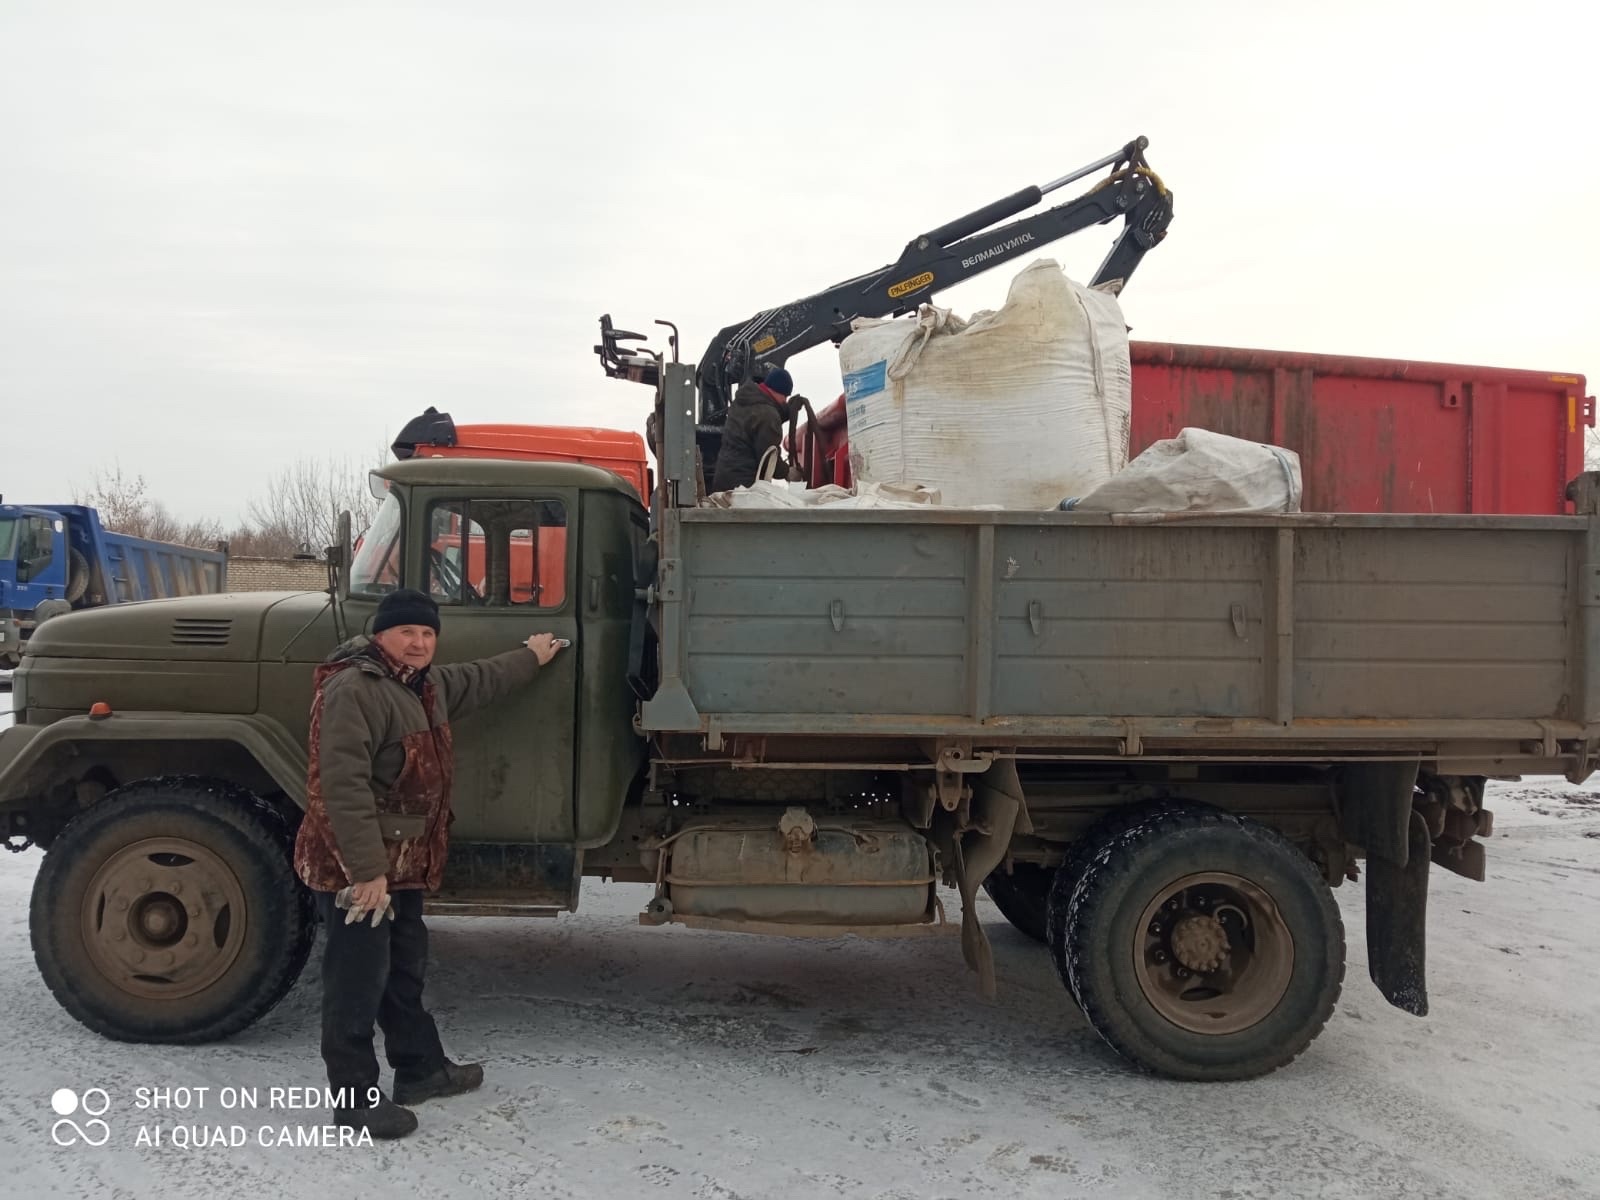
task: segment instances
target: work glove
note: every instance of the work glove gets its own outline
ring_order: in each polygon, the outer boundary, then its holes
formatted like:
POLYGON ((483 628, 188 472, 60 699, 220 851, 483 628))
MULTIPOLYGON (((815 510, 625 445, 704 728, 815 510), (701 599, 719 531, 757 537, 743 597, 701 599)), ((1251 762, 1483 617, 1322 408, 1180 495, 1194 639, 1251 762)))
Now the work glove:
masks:
MULTIPOLYGON (((338 909, 348 910, 344 924, 349 925, 367 918, 368 911, 365 907, 353 904, 353 887, 347 886, 336 893, 335 904, 338 909)), ((386 917, 394 918, 392 895, 386 899, 385 907, 380 910, 374 909, 371 913, 371 926, 376 929, 386 917)))

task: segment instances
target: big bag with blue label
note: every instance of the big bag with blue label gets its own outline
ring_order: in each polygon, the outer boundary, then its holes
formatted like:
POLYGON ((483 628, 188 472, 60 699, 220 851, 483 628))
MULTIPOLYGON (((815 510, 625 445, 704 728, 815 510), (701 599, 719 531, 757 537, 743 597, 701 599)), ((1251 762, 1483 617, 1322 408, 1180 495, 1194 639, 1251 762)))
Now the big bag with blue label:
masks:
POLYGON ((1014 278, 1004 307, 963 320, 949 310, 924 305, 914 318, 859 321, 840 347, 852 471, 857 481, 936 488, 945 506, 994 506, 1011 509, 1052 509, 1068 496, 1083 496, 1121 470, 1128 460, 1132 387, 1127 329, 1116 297, 1071 282, 1056 261, 1044 258, 1027 267, 1014 278))

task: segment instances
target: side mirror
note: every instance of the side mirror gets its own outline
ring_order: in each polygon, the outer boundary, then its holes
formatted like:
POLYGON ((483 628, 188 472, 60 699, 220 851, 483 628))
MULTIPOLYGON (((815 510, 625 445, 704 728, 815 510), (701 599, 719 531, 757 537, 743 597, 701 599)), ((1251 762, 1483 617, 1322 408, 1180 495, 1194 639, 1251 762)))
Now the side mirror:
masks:
POLYGON ((350 587, 350 568, 352 560, 352 520, 350 511, 341 512, 336 525, 337 546, 329 548, 328 556, 335 569, 334 593, 336 600, 341 604, 348 599, 350 587))
POLYGON ((369 493, 373 499, 382 502, 388 494, 389 482, 376 471, 371 471, 368 476, 369 493))

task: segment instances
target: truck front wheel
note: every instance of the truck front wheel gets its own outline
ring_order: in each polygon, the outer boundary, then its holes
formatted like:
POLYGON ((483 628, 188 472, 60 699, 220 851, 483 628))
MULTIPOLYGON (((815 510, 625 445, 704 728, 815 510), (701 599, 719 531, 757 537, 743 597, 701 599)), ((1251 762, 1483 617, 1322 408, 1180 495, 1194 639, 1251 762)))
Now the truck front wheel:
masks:
POLYGON ((1066 981, 1094 1029, 1122 1055, 1150 1071, 1185 1080, 1233 1080, 1263 1075, 1293 1060, 1316 1037, 1333 1011, 1342 983, 1345 956, 1342 921, 1330 890, 1306 857, 1278 833, 1260 824, 1213 809, 1169 807, 1132 826, 1098 847, 1067 903, 1055 958, 1066 965, 1066 981))
POLYGON ((285 995, 304 966, 315 934, 314 909, 292 871, 289 823, 251 793, 221 781, 162 777, 119 788, 66 826, 47 852, 34 885, 30 918, 32 944, 43 979, 65 1009, 89 1028, 118 1041, 196 1043, 227 1037, 256 1021, 285 995))

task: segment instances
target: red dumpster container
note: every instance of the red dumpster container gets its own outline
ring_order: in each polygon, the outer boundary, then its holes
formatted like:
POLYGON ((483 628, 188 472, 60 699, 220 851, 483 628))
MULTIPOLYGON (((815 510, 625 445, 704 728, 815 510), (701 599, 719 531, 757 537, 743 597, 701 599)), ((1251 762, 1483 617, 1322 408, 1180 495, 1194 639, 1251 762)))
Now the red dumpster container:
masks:
MULTIPOLYGON (((1595 424, 1595 403, 1580 375, 1391 360, 1133 341, 1131 454, 1190 425, 1289 448, 1301 456, 1306 511, 1558 514, 1571 510, 1563 495, 1568 481, 1583 469, 1585 430, 1595 424)), ((811 484, 851 483, 842 398, 818 413, 818 447, 810 473, 811 484)), ((802 459, 810 446, 802 433, 802 459)))
POLYGON ((1301 457, 1305 510, 1346 512, 1557 514, 1570 510, 1564 499, 1566 483, 1583 469, 1585 429, 1595 424, 1595 408, 1582 376, 1481 367, 1134 341, 1131 452, 1135 453, 1189 425, 1293 449, 1301 457))

